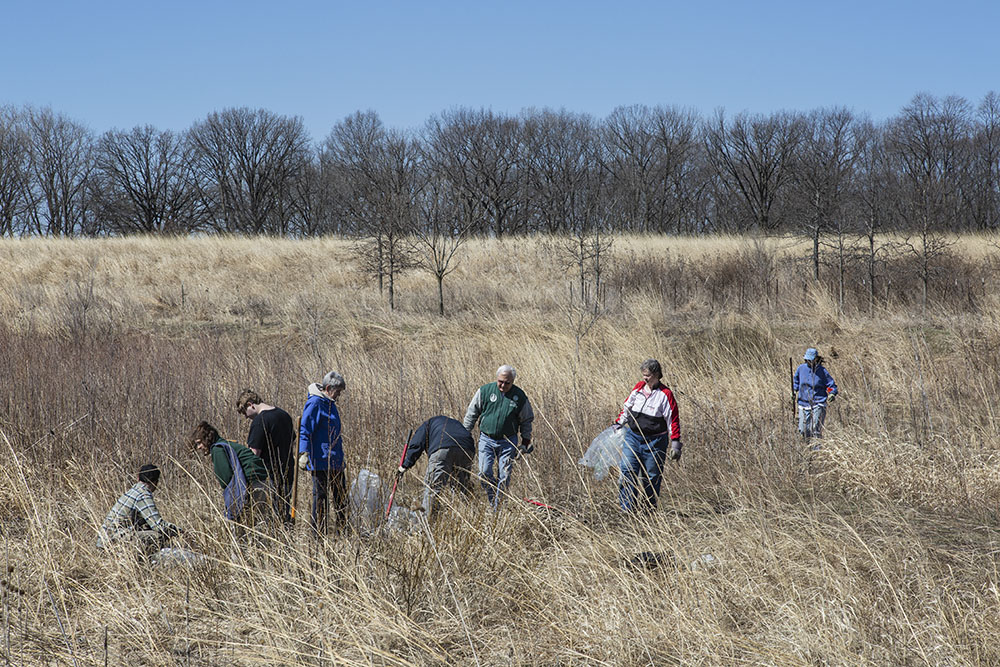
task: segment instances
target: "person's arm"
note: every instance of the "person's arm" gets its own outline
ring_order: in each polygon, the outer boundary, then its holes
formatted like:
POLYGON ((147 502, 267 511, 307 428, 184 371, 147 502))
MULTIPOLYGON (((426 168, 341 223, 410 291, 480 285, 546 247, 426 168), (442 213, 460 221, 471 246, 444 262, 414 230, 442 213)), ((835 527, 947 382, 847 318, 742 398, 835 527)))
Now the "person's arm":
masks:
POLYGON ((306 405, 304 406, 302 416, 300 421, 299 444, 298 450, 299 454, 305 453, 310 451, 310 446, 312 433, 315 426, 318 410, 314 401, 307 401, 306 405))
POLYGON ((414 432, 407 444, 406 451, 400 466, 405 469, 412 468, 420 456, 427 447, 430 430, 429 425, 429 421, 424 421, 414 432))
POLYGON ((213 464, 213 470, 222 488, 226 488, 232 479, 234 474, 225 447, 221 446, 213 446, 211 450, 211 456, 213 464))
POLYGON ((670 413, 669 430, 670 428, 670 438, 672 442, 676 441, 678 450, 680 447, 681 431, 677 404, 673 393, 668 387, 665 392, 670 413))
POLYGON ((263 457, 265 452, 269 450, 262 418, 259 413, 252 421, 247 439, 247 447, 257 455, 263 457))
POLYGON ((836 395, 840 392, 832 376, 829 371, 824 368, 826 379, 827 393, 831 395, 836 395))
POLYGON ((180 531, 178 527, 162 518, 159 512, 151 493, 147 493, 135 504, 135 509, 143 520, 149 529, 157 531, 170 537, 177 535, 180 531))
POLYGON ((792 389, 795 394, 798 395, 800 386, 800 374, 802 366, 803 365, 799 365, 796 369, 793 375, 792 389))
POLYGON ((467 430, 471 431, 480 415, 482 410, 481 397, 481 389, 477 389, 474 394, 472 399, 468 407, 463 421, 463 425, 467 430))
POLYGON ((636 395, 636 389, 633 389, 629 394, 626 400, 623 404, 623 408, 622 409, 613 423, 613 425, 626 425, 628 417, 628 412, 634 403, 636 395))
POLYGON ((533 409, 527 396, 525 394, 525 400, 518 413, 520 435, 523 447, 531 444, 532 434, 532 429, 534 416, 533 409))

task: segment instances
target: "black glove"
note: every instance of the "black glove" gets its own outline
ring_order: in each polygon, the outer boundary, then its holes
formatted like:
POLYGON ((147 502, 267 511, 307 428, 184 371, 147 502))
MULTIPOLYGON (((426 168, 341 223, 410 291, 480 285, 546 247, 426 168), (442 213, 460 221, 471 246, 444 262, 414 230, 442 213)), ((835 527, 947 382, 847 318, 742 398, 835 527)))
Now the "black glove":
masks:
POLYGON ((520 450, 522 454, 531 454, 534 450, 534 446, 529 438, 522 441, 520 446, 520 450))
POLYGON ((668 454, 669 460, 674 461, 679 461, 681 457, 682 443, 678 440, 672 440, 668 454))

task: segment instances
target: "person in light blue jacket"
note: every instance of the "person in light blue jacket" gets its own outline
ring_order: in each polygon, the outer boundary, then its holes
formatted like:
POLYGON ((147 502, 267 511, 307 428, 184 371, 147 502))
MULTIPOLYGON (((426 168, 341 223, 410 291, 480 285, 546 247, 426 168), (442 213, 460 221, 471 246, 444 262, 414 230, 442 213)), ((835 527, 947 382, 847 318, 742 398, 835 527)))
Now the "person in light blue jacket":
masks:
POLYGON ((313 496, 311 519, 311 526, 316 535, 326 534, 328 518, 331 503, 334 511, 335 529, 339 530, 346 525, 347 505, 346 475, 341 433, 341 422, 336 400, 346 388, 346 383, 342 375, 335 371, 329 371, 320 383, 312 383, 308 389, 308 397, 304 407, 300 423, 298 468, 312 472, 313 496))
POLYGON ((798 414, 798 430, 806 438, 821 437, 828 402, 832 402, 838 393, 838 388, 833 378, 823 365, 823 359, 815 348, 807 348, 802 361, 794 373, 792 386, 794 394, 797 398, 798 414))

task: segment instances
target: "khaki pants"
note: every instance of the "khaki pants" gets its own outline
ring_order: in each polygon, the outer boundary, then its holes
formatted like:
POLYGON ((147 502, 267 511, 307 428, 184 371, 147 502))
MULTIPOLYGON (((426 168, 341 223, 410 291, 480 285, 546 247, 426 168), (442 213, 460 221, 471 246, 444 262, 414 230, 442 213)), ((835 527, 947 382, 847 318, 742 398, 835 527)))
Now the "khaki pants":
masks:
POLYGON ((435 501, 438 495, 449 483, 466 495, 471 493, 470 477, 472 465, 472 454, 458 446, 439 449, 428 456, 428 465, 425 478, 425 488, 423 500, 423 506, 425 517, 429 520, 432 514, 435 501))

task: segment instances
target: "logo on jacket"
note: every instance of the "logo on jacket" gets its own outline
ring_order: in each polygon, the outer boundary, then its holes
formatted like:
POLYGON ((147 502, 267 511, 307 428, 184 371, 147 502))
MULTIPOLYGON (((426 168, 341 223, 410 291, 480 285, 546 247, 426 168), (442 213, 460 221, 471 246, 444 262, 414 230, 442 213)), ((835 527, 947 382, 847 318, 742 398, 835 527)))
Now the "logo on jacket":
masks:
POLYGON ((497 398, 496 394, 491 394, 490 400, 491 402, 495 402, 497 399, 497 398))

